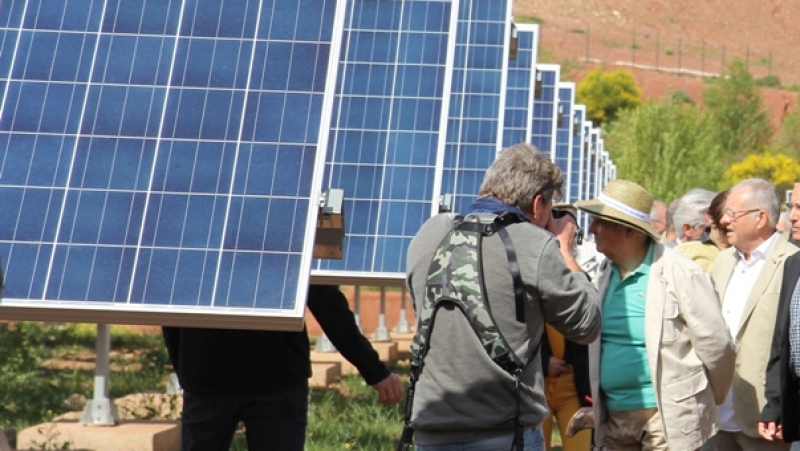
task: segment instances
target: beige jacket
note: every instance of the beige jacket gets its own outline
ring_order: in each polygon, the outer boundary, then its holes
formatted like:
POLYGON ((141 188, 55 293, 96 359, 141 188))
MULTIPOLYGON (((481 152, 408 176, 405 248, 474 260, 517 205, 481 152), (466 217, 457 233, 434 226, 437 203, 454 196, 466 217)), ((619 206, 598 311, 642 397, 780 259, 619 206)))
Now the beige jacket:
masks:
MULTIPOLYGON (((779 235, 751 291, 742 313, 739 330, 735 340, 737 351, 735 370, 732 387, 736 419, 745 434, 759 439, 757 428, 760 414, 766 403, 765 395, 766 369, 775 326, 777 310, 785 260, 798 251, 797 247, 787 241, 785 236, 779 235)), ((720 299, 725 302, 723 298, 738 258, 735 248, 730 248, 721 252, 715 261, 712 276, 720 299)))
MULTIPOLYGON (((720 305, 709 274, 692 261, 656 242, 648 282, 645 312, 645 338, 649 367, 656 398, 669 448, 674 451, 695 450, 717 432, 717 414, 716 405, 723 402, 731 384, 735 358, 735 351, 721 312, 720 305)), ((595 443, 598 448, 604 447, 604 439, 607 432, 608 416, 599 384, 599 369, 601 337, 590 346, 590 374, 596 419, 595 443)), ((611 273, 610 262, 606 261, 601 268, 598 285, 602 303, 608 287, 611 273)))

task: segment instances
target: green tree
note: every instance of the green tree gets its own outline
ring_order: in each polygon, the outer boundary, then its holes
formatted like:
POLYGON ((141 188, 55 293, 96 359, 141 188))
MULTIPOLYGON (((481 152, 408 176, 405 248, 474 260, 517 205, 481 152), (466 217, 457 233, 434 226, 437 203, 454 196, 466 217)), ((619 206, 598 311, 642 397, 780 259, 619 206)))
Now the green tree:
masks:
POLYGON ((769 150, 756 154, 752 154, 746 157, 741 161, 730 166, 726 172, 720 186, 722 188, 728 188, 747 178, 761 178, 772 181, 780 192, 793 188, 795 182, 800 179, 800 163, 789 157, 769 150))
POLYGON ((703 95, 704 103, 713 116, 719 126, 720 141, 725 155, 731 158, 763 150, 771 138, 772 131, 768 116, 763 106, 763 100, 754 78, 748 71, 744 62, 740 60, 734 60, 729 66, 725 74, 712 85, 704 90, 703 95))
POLYGON ((666 100, 660 102, 650 101, 635 109, 627 110, 621 113, 619 119, 608 126, 605 138, 606 147, 618 170, 617 177, 637 182, 648 189, 658 199, 673 199, 683 195, 688 189, 698 187, 715 190, 723 172, 720 147, 714 118, 698 106, 666 100))
POLYGON ((592 120, 594 124, 603 124, 614 120, 624 110, 639 106, 642 102, 642 92, 632 74, 627 70, 605 71, 598 67, 586 75, 578 84, 576 98, 578 103, 586 105, 588 118, 592 120))
POLYGON ((796 107, 785 116, 782 121, 779 129, 774 138, 772 144, 774 148, 781 152, 795 157, 800 159, 800 108, 796 107))

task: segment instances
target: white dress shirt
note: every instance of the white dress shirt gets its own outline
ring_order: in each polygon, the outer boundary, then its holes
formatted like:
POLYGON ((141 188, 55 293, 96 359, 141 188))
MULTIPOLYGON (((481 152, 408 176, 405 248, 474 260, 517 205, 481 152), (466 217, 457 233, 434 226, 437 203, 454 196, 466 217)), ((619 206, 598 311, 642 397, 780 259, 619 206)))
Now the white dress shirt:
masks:
MULTIPOLYGON (((738 334, 743 311, 753 287, 766 261, 766 258, 780 234, 776 232, 750 253, 750 259, 746 260, 743 253, 737 251, 737 261, 722 300, 722 309, 723 317, 734 340, 738 334)), ((729 391, 724 403, 718 407, 720 429, 729 432, 739 432, 741 428, 735 417, 732 390, 729 391)))

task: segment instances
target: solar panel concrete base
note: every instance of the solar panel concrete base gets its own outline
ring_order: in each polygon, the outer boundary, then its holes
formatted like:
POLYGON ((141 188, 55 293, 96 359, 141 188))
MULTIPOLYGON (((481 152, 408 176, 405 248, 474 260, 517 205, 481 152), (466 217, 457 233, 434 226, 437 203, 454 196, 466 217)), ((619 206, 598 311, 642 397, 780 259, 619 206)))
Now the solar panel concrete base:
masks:
POLYGON ((180 423, 169 421, 130 421, 122 422, 116 426, 100 427, 86 427, 75 421, 59 421, 36 425, 20 431, 17 436, 17 450, 42 449, 58 449, 108 451, 176 451, 180 449, 180 423))

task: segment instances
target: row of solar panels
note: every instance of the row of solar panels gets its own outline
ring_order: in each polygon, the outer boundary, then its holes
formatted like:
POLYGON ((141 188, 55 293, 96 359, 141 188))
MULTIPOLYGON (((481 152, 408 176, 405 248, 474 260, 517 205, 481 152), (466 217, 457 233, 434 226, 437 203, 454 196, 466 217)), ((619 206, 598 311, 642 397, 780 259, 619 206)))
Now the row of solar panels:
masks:
POLYGON ((0 253, 6 272, 6 288, 0 316, 14 318, 231 327, 301 328, 308 283, 402 284, 407 244, 424 221, 443 207, 462 212, 472 202, 485 172, 499 150, 517 142, 529 142, 550 155, 566 174, 566 201, 593 196, 616 174, 599 134, 575 100, 575 85, 559 81, 559 66, 537 64, 538 26, 512 24, 510 0, 173 0, 157 2, 126 0, 6 0, 0 4, 0 206, 0 253), (312 252, 323 192, 343 192, 344 242, 341 259, 313 259, 312 252))

